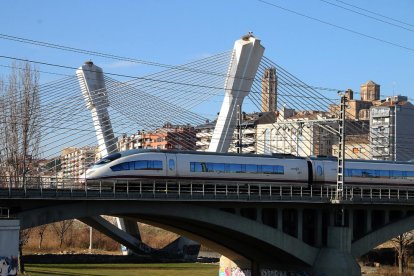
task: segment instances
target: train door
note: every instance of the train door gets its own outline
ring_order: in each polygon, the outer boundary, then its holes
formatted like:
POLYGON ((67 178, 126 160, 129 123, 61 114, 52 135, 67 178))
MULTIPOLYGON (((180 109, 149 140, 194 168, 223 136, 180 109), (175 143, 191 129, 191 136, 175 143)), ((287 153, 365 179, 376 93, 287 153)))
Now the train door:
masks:
POLYGON ((326 184, 335 184, 337 179, 337 168, 338 164, 336 160, 327 160, 325 161, 324 162, 324 180, 326 184))
POLYGON ((167 176, 172 177, 176 177, 177 175, 177 166, 178 166, 176 158, 176 154, 166 154, 167 160, 167 176))
POLYGON ((314 167, 313 171, 314 183, 317 184, 323 184, 325 181, 325 177, 324 170, 325 170, 323 161, 316 160, 315 159, 313 163, 314 167))

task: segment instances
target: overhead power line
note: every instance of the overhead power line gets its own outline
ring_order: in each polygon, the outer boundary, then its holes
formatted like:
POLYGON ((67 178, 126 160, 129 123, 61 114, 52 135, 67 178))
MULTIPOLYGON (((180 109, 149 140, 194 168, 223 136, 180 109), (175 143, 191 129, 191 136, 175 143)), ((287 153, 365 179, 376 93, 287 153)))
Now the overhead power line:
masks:
POLYGON ((326 0, 318 0, 320 1, 336 7, 346 10, 351 12, 374 20, 380 22, 393 26, 399 28, 412 32, 414 32, 414 30, 410 28, 405 27, 398 24, 393 23, 386 20, 385 20, 360 12, 345 7, 331 2, 326 0))
POLYGON ((383 17, 390 20, 403 24, 407 25, 408 26, 414 27, 414 25, 397 19, 393 18, 390 17, 376 12, 371 11, 367 9, 365 9, 355 5, 347 3, 347 2, 339 0, 336 0, 336 1, 341 3, 355 8, 361 10, 378 16, 383 17))
POLYGON ((396 43, 390 41, 375 37, 371 35, 365 34, 361 32, 357 31, 328 22, 311 16, 283 7, 267 1, 262 0, 258 0, 258 1, 268 5, 288 12, 308 19, 336 28, 367 38, 390 45, 396 47, 407 50, 411 52, 414 52, 414 48, 413 48, 396 43))

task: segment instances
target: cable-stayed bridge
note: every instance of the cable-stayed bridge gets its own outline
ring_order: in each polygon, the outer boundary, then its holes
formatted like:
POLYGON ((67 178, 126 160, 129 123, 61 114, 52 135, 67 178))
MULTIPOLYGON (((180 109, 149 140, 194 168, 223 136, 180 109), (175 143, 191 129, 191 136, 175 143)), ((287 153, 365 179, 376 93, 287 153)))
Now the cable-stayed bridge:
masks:
MULTIPOLYGON (((34 129, 27 147, 32 149, 30 157, 15 150, 15 164, 26 164, 17 170, 8 163, 11 141, 5 131, 1 137, 2 169, 0 206, 8 207, 13 215, 20 219, 22 229, 71 218, 77 218, 107 234, 133 250, 140 251, 139 234, 136 224, 137 220, 168 229, 205 244, 228 257, 244 268, 249 267, 254 275, 266 269, 324 272, 331 273, 341 270, 344 275, 358 274, 359 268, 354 259, 380 243, 413 228, 411 216, 414 193, 408 185, 386 186, 376 187, 372 185, 346 185, 346 178, 339 200, 337 183, 329 185, 296 185, 288 183, 269 183, 262 185, 247 181, 207 182, 187 180, 175 181, 161 177, 143 181, 108 179, 89 185, 84 172, 96 158, 86 158, 81 162, 77 161, 74 148, 92 152, 101 157, 118 151, 120 138, 134 136, 136 148, 148 147, 148 142, 158 142, 162 145, 177 145, 178 149, 195 149, 197 135, 194 128, 205 123, 218 110, 207 110, 215 102, 223 102, 209 144, 209 152, 227 152, 239 142, 239 151, 245 152, 246 147, 233 134, 249 130, 240 118, 244 107, 262 111, 259 116, 272 118, 263 129, 255 128, 255 152, 303 155, 332 153, 333 149, 326 145, 339 143, 339 114, 341 110, 335 90, 309 86, 263 55, 264 49, 255 37, 248 35, 237 41, 234 50, 142 77, 135 77, 122 82, 116 80, 116 75, 105 73, 91 62, 86 62, 76 74, 38 87, 36 97, 33 122, 34 129), (105 214, 119 217, 118 226, 122 231, 104 222, 99 216, 105 214), (173 125, 190 131, 176 131, 165 144, 165 134, 171 131, 173 125), (273 133, 266 134, 267 129, 273 129, 273 133)), ((368 131, 366 117, 342 110, 345 114, 345 132, 359 139, 359 158, 372 159, 372 141, 385 133, 368 131)), ((26 115, 8 107, 7 103, 25 103, 24 94, 2 94, 2 127, 15 126, 17 138, 21 137, 26 115)), ((347 143, 345 138, 344 157, 351 157, 358 142, 347 143)), ((401 146, 409 156, 411 148, 406 144, 401 146)), ((388 171, 388 179, 393 179, 396 169, 388 171)), ((399 176, 410 182, 411 175, 399 176)), ((352 100, 351 92, 347 91, 348 100, 352 100)))

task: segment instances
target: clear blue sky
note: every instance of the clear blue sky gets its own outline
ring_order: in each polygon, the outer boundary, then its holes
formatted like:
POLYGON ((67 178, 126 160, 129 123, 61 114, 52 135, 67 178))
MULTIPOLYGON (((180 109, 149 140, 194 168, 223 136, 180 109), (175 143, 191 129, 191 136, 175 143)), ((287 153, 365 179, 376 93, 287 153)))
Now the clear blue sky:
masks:
MULTIPOLYGON (((0 33, 100 52, 169 64, 181 64, 231 49, 235 40, 252 30, 266 48, 265 55, 310 85, 342 89, 351 88, 359 92, 359 85, 368 80, 373 80, 381 85, 381 95, 403 94, 414 99, 414 26, 405 25, 410 31, 385 24, 347 11, 318 0, 265 0, 271 3, 358 32, 407 47, 413 50, 402 49, 302 17, 255 0, 220 0, 198 1, 161 0, 141 1, 86 1, 82 0, 60 1, 43 0, 33 1, 10 0, 1 2, 0 33)), ((108 72, 140 76, 145 72, 155 69, 140 65, 123 64, 113 60, 16 43, 0 39, 0 55, 17 57, 76 67, 89 58, 108 72)), ((414 25, 414 1, 410 0, 342 0, 347 3, 414 25)), ((55 68, 41 66, 41 70, 71 74, 69 70, 62 71, 55 68)), ((61 77, 43 74, 40 79, 44 82, 61 77)), ((8 60, 0 58, 0 65, 10 64, 8 60)), ((335 0, 328 0, 333 3, 344 5, 335 0)))

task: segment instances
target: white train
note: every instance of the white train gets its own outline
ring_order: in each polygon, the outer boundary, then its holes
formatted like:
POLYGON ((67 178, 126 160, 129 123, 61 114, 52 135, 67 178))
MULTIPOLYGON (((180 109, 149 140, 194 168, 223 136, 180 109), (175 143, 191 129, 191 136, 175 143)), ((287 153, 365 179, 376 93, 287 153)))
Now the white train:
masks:
MULTIPOLYGON (((163 179, 176 181, 187 180, 191 181, 226 182, 230 182, 257 184, 267 183, 284 185, 285 184, 301 186, 316 185, 336 185, 337 173, 337 158, 321 157, 305 158, 279 154, 269 155, 249 155, 212 153, 206 152, 183 151, 144 150, 140 149, 116 153, 107 156, 99 161, 86 172, 86 180, 116 179, 133 180, 163 179)), ((378 161, 346 160, 345 165, 345 177, 347 185, 370 186, 390 186, 395 187, 414 186, 414 162, 392 162, 378 161)))

